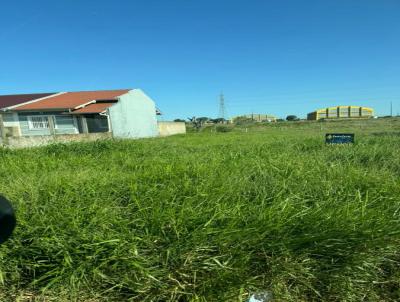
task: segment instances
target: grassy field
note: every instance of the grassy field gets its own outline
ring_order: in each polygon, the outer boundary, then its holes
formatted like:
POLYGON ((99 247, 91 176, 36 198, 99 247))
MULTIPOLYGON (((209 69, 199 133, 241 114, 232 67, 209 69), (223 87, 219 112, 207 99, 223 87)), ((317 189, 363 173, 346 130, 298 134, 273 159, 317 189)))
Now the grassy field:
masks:
POLYGON ((247 301, 249 294, 261 290, 272 292, 277 301, 400 301, 400 120, 372 120, 359 122, 287 123, 236 128, 230 133, 215 133, 212 126, 201 132, 175 137, 129 141, 103 141, 18 150, 0 149, 0 192, 12 201, 16 208, 19 223, 13 238, 0 247, 0 301, 247 301), (356 133, 356 144, 352 146, 325 146, 323 140, 326 131, 352 131, 356 133))

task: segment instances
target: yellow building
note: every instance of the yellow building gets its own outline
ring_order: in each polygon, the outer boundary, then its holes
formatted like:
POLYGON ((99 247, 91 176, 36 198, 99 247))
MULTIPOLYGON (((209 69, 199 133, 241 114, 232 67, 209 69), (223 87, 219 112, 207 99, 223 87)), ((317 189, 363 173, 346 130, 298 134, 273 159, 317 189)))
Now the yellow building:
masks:
POLYGON ((333 119, 352 118, 372 118, 374 114, 374 110, 371 108, 359 106, 337 106, 335 107, 330 107, 317 110, 308 114, 307 117, 308 120, 333 119))

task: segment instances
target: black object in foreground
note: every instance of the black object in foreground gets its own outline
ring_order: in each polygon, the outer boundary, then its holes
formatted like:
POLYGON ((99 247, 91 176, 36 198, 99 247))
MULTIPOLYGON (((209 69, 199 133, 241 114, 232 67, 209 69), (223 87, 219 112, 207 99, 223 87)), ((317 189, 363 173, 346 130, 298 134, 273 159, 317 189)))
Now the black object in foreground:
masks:
POLYGON ((325 143, 330 144, 350 144, 354 143, 354 137, 355 135, 351 133, 327 133, 325 136, 325 143))
POLYGON ((0 197, 0 244, 7 240, 11 235, 16 225, 16 220, 14 211, 11 205, 8 200, 1 196, 0 197))

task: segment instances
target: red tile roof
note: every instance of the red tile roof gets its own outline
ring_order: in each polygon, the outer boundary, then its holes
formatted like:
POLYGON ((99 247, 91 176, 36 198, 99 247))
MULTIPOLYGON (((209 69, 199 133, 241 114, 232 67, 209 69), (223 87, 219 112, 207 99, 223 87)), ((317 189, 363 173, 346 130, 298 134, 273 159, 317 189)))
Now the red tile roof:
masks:
POLYGON ((38 99, 52 95, 56 93, 39 93, 35 94, 27 94, 7 95, 0 95, 0 108, 4 108, 21 104, 37 99, 38 99))
POLYGON ((23 105, 13 109, 19 111, 44 110, 55 109, 53 110, 62 109, 73 109, 81 105, 97 100, 116 100, 120 96, 129 92, 131 89, 126 89, 122 90, 115 90, 93 91, 69 92, 61 94, 42 100, 23 105))
POLYGON ((115 104, 115 102, 111 103, 103 102, 105 103, 96 103, 87 105, 87 106, 73 111, 72 114, 83 114, 96 113, 100 113, 104 111, 111 106, 115 104))

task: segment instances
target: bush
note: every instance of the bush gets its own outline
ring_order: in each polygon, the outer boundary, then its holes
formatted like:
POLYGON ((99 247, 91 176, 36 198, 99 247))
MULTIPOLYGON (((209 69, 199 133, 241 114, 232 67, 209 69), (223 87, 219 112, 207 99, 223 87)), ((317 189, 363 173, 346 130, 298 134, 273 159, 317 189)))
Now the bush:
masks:
POLYGON ((233 130, 233 127, 231 127, 224 125, 223 125, 216 126, 216 132, 229 132, 233 130))
POLYGON ((286 118, 287 121, 299 121, 300 119, 295 115, 288 115, 286 118))

